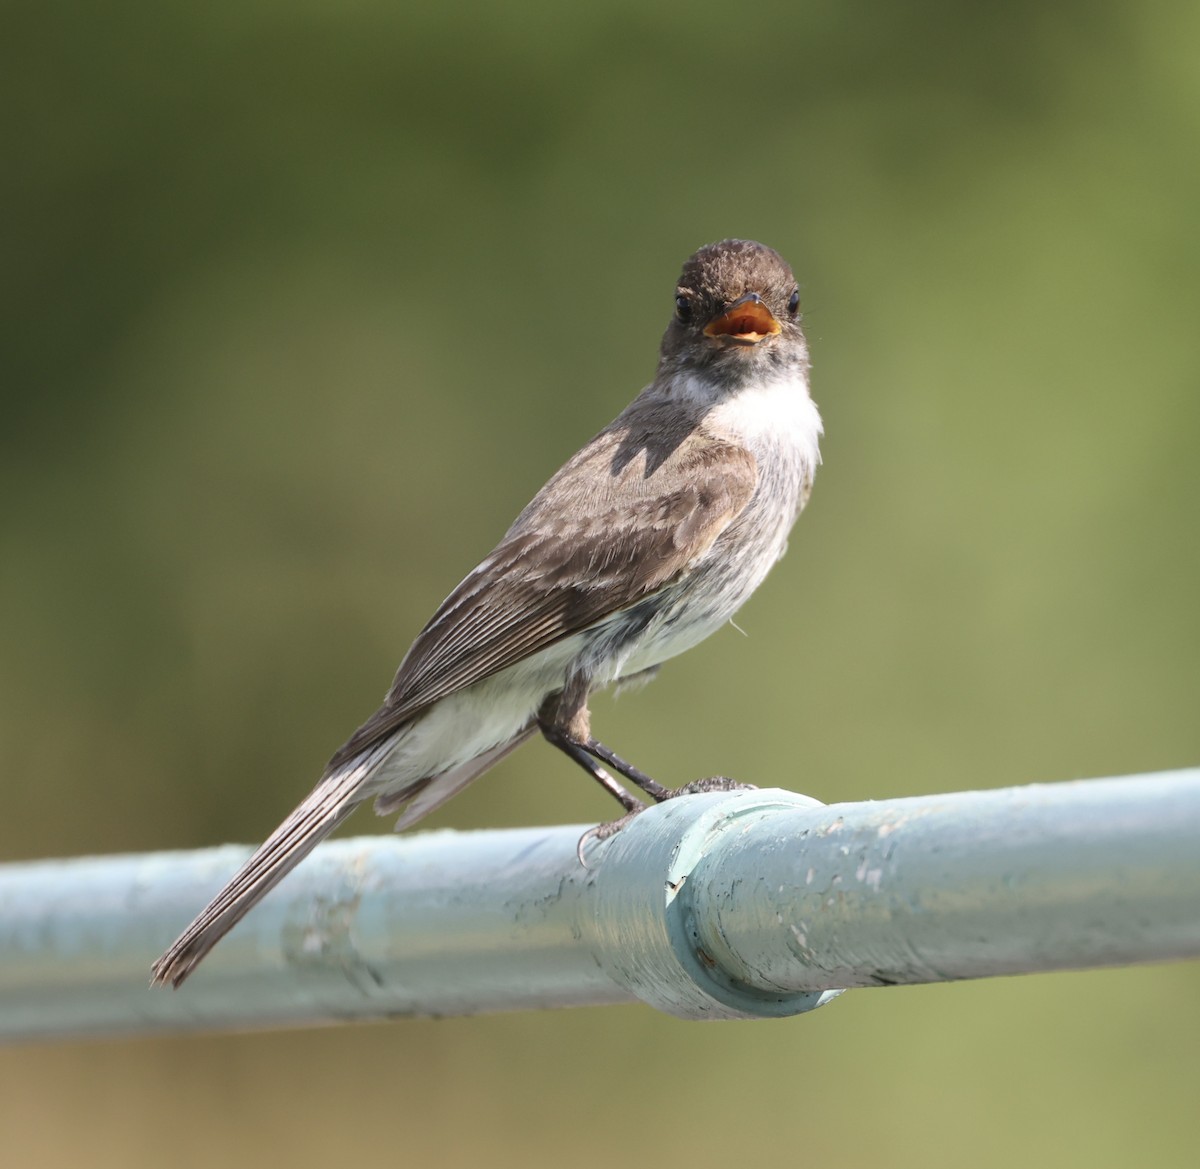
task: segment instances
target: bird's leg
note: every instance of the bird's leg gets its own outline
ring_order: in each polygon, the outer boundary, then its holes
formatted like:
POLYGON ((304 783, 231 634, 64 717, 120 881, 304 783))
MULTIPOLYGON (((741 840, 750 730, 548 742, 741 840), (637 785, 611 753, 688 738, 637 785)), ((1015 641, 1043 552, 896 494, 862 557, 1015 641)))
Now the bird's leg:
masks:
POLYGON ((590 736, 579 745, 591 756, 607 764, 642 790, 656 802, 661 802, 675 794, 672 790, 660 784, 625 760, 618 756, 609 748, 590 736))
POLYGON ((561 750, 582 767, 631 814, 641 809, 643 805, 601 766, 588 746, 592 741, 590 733, 590 715, 587 707, 588 683, 586 676, 578 674, 570 679, 563 690, 551 695, 543 704, 537 715, 538 726, 546 740, 561 750))
POLYGON ((539 722, 540 729, 548 742, 561 750, 577 763, 624 807, 627 813, 632 813, 642 808, 642 804, 603 768, 596 761, 583 744, 576 742, 558 728, 543 722, 539 722))
POLYGON ((585 675, 576 673, 562 690, 550 696, 543 704, 537 715, 538 724, 545 738, 571 757, 618 799, 627 812, 633 811, 641 805, 595 761, 607 764, 657 802, 669 797, 670 791, 592 737, 590 729, 590 713, 587 705, 589 685, 585 675))
POLYGON ((718 791, 755 790, 755 785, 742 783, 725 776, 715 776, 693 781, 676 788, 666 788, 620 757, 594 738, 590 737, 579 745, 587 754, 603 761, 644 791, 657 803, 684 795, 718 791))
POLYGON ((683 795, 705 792, 749 789, 753 787, 722 776, 698 780, 674 789, 663 786, 591 736, 586 680, 577 675, 564 689, 548 698, 537 715, 537 723, 545 739, 569 756, 619 801, 627 814, 618 819, 589 829, 579 840, 577 854, 585 868, 584 849, 589 842, 607 839, 617 832, 645 807, 596 761, 603 761, 659 803, 683 795))

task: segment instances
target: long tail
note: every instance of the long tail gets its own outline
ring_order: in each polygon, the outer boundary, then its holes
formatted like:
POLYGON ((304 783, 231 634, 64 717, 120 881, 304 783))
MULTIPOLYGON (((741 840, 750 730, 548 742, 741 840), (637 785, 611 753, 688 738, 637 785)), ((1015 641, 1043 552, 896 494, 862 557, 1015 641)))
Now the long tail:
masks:
POLYGON ((213 947, 255 904, 357 808, 364 798, 365 781, 386 753, 377 746, 325 777, 246 862, 225 887, 153 965, 151 985, 171 983, 177 988, 213 947))

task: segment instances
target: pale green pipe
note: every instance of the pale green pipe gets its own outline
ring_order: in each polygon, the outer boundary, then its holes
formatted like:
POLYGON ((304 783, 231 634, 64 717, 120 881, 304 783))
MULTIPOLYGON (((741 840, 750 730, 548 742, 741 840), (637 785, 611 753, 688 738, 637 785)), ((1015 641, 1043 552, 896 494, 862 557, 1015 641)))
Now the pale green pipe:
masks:
POLYGON ((686 1018, 773 1017, 797 1013, 830 1000, 841 987, 909 983, 1200 956, 1200 769, 1173 773, 825 807, 777 789, 696 796, 655 807, 589 854, 587 871, 574 857, 581 826, 355 839, 324 844, 235 929, 180 991, 148 989, 149 963, 247 855, 244 847, 0 866, 0 1038, 18 1039, 329 1023, 342 1020, 641 1001, 686 1018))

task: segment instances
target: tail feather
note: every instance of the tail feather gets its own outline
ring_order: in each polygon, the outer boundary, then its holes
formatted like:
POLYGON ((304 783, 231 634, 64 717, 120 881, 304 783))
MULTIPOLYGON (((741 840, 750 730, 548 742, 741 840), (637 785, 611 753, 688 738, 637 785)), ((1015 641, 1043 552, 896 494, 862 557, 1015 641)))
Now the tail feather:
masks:
MULTIPOLYGON (((229 930, 350 814, 379 787, 371 783, 373 775, 395 745, 390 738, 355 757, 326 776, 269 837, 152 967, 151 985, 173 984, 177 988, 229 930)), ((396 826, 398 831, 423 818, 534 734, 537 726, 531 723, 505 742, 441 774, 411 781, 399 790, 377 796, 376 811, 385 815, 407 805, 396 826)))
POLYGON ((313 790, 254 853, 228 883, 152 967, 151 985, 172 984, 177 988, 220 939, 290 871, 353 812, 364 797, 365 782, 385 752, 377 748, 321 780, 313 790))

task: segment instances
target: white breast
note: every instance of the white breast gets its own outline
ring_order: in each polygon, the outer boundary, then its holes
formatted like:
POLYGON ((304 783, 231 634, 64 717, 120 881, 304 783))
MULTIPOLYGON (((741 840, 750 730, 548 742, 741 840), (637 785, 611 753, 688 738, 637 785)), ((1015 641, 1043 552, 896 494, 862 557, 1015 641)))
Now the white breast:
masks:
POLYGON ((614 660, 612 677, 632 674, 683 652, 723 626, 762 581, 786 549, 789 531, 808 496, 820 457, 821 419, 802 376, 752 384, 731 395, 695 378, 684 390, 702 403, 716 402, 704 412, 704 429, 747 447, 755 457, 759 483, 750 503, 717 540, 699 565, 665 593, 661 614, 638 642, 626 646, 626 656, 614 660))

